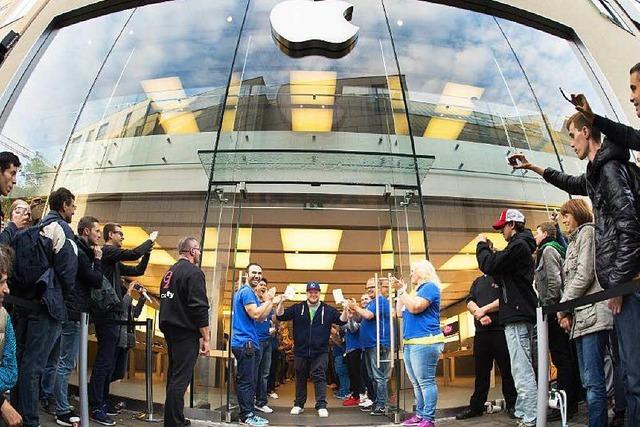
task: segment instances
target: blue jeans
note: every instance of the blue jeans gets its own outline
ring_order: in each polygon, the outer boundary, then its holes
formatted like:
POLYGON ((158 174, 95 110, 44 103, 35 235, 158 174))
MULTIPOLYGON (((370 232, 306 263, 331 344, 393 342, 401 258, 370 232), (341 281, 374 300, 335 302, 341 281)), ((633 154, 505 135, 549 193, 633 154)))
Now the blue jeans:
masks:
POLYGON ((256 348, 255 344, 249 341, 242 347, 233 347, 232 351, 236 360, 237 366, 236 383, 237 381, 236 389, 239 407, 239 417, 242 422, 255 414, 253 412, 256 387, 255 379, 260 357, 260 348, 256 348))
POLYGON ((407 374, 413 386, 416 400, 416 414, 423 419, 434 421, 438 395, 436 380, 436 370, 439 357, 444 348, 444 344, 440 343, 438 344, 422 345, 410 344, 404 346, 404 358, 407 374))
POLYGON ((623 304, 620 314, 614 316, 615 329, 617 333, 619 353, 621 365, 625 374, 624 378, 625 392, 627 404, 627 425, 632 426, 640 426, 640 363, 638 363, 638 356, 640 353, 640 321, 640 294, 637 292, 623 297, 623 304))
POLYGON ((112 377, 117 350, 117 344, 119 337, 119 326, 97 322, 95 326, 97 341, 97 352, 94 360, 94 364, 88 387, 90 409, 95 410, 102 409, 107 402, 110 382, 112 377))
POLYGON ((76 361, 79 351, 79 340, 80 322, 68 320, 62 322, 62 330, 60 340, 60 355, 56 371, 56 378, 54 390, 56 399, 56 409, 57 415, 63 415, 71 412, 71 406, 68 401, 68 383, 69 377, 75 367, 76 361))
POLYGON ((59 334, 61 322, 54 319, 46 313, 41 313, 36 315, 28 315, 22 314, 16 315, 14 322, 16 333, 17 345, 18 375, 17 392, 12 394, 16 409, 23 416, 23 427, 37 427, 39 423, 39 394, 40 382, 48 357, 59 334))
POLYGON ((334 366, 336 374, 338 378, 340 387, 337 394, 341 396, 345 396, 350 395, 350 384, 349 373, 348 368, 343 355, 339 355, 334 357, 334 366))
MULTIPOLYGON (((365 349, 365 357, 367 369, 368 372, 376 392, 374 404, 374 409, 383 409, 387 407, 388 393, 387 384, 390 377, 391 367, 389 362, 381 362, 379 368, 377 365, 377 356, 376 347, 365 349)), ((380 346, 380 360, 388 360, 389 358, 390 349, 385 346, 380 346)))
POLYGON ((583 385, 586 390, 586 399, 588 404, 589 422, 589 427, 606 426, 608 422, 607 407, 607 397, 605 373, 604 368, 604 359, 607 347, 608 339, 608 331, 600 331, 579 337, 575 340, 581 380, 583 385))
POLYGON ((41 401, 50 401, 54 396, 54 389, 56 377, 56 369, 60 355, 60 334, 58 330, 57 338, 49 353, 46 365, 42 374, 40 382, 40 389, 39 396, 41 401))
POLYGON ((261 342, 260 357, 258 363, 258 368, 256 374, 256 406, 261 407, 267 405, 267 391, 268 382, 272 360, 271 340, 266 340, 261 342))
POLYGON ((533 422, 537 416, 537 390, 536 379, 532 364, 531 333, 532 325, 525 322, 518 322, 505 325, 505 335, 509 352, 512 374, 518 395, 515 407, 515 414, 518 418, 522 418, 524 422, 533 422))

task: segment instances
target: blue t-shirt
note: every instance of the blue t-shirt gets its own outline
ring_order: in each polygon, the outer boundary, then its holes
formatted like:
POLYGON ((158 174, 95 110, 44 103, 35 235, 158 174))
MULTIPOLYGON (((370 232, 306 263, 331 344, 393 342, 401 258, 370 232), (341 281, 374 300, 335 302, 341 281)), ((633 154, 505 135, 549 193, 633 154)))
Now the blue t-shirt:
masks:
POLYGON ((360 335, 360 339, 363 350, 364 349, 372 348, 376 346, 376 322, 379 321, 380 335, 380 343, 384 346, 390 347, 389 318, 390 309, 388 300, 384 296, 380 295, 378 298, 380 310, 380 316, 377 315, 376 310, 376 301, 374 300, 370 301, 366 308, 366 309, 374 314, 374 319, 368 320, 363 318, 361 322, 360 335))
POLYGON ((245 284, 238 291, 234 296, 233 303, 233 325, 231 347, 243 347, 247 341, 252 341, 257 349, 259 345, 256 323, 249 315, 246 311, 245 306, 251 304, 260 305, 259 301, 257 296, 249 285, 245 284))
POLYGON ((361 348, 360 337, 360 329, 359 329, 355 331, 357 332, 351 332, 347 330, 346 335, 345 333, 346 349, 346 353, 361 348))
POLYGON ((259 341, 261 342, 269 340, 271 337, 269 331, 271 324, 271 320, 274 310, 272 310, 268 318, 261 322, 256 321, 256 325, 258 336, 259 341))
POLYGON ((404 340, 441 334, 440 323, 440 289, 434 282, 425 282, 419 286, 415 296, 420 297, 430 302, 429 306, 423 311, 417 314, 413 314, 406 310, 403 311, 403 336, 404 340))

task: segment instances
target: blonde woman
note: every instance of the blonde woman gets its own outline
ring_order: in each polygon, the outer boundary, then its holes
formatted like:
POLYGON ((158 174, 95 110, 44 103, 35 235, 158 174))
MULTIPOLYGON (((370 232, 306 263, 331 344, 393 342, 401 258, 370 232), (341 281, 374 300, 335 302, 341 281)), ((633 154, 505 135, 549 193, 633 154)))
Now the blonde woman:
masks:
POLYGON ((426 260, 412 263, 410 281, 414 290, 407 294, 406 283, 396 280, 395 285, 398 290, 398 295, 396 308, 398 315, 403 318, 404 358, 406 371, 412 383, 417 404, 415 415, 404 421, 403 426, 433 427, 438 394, 436 382, 436 369, 439 357, 444 347, 444 337, 440 328, 440 281, 432 264, 426 260))

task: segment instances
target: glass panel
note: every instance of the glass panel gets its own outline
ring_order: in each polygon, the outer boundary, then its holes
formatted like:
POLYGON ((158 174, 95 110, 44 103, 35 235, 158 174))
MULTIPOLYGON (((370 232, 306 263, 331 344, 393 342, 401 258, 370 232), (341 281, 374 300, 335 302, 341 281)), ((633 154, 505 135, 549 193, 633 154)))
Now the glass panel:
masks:
POLYGON ((210 304, 211 357, 200 357, 197 362, 194 379, 193 398, 194 407, 225 411, 228 396, 234 396, 235 381, 228 381, 230 369, 233 377, 233 366, 230 362, 228 349, 232 315, 229 304, 222 306, 224 300, 230 298, 228 282, 234 283, 235 266, 239 262, 243 262, 245 255, 236 252, 244 245, 238 245, 239 235, 237 225, 240 215, 241 203, 233 187, 219 187, 212 190, 208 207, 201 265, 205 273, 207 281, 207 292, 210 304), (228 386, 232 393, 228 394, 228 386))
MULTIPOLYGON (((215 155, 216 167, 212 176, 212 183, 236 182, 257 183, 277 183, 277 182, 326 184, 385 185, 416 187, 416 161, 418 165, 420 181, 424 180, 434 160, 432 156, 420 156, 416 158, 412 155, 356 152, 352 151, 314 150, 218 150, 215 155), (304 170, 304 177, 300 177, 300 170, 304 170), (269 169, 270 173, 265 175, 265 169, 269 169)), ((214 153, 210 151, 199 151, 200 157, 206 173, 210 176, 214 153)))
POLYGON ((407 124, 388 32, 381 3, 362 0, 351 1, 354 7, 351 22, 360 28, 356 44, 348 54, 338 59, 321 56, 292 57, 283 52, 273 38, 268 17, 278 0, 265 0, 251 4, 236 63, 228 102, 223 121, 220 149, 285 149, 342 150, 366 152, 394 152, 411 153, 411 145, 393 134, 407 134, 407 124))
MULTIPOLYGON (((496 20, 506 35, 518 58, 525 72, 539 103, 561 158, 565 172, 572 174, 584 173, 585 163, 577 158, 570 144, 570 140, 566 126, 566 119, 575 113, 575 108, 561 96, 559 88, 563 88, 568 93, 584 93, 594 111, 611 116, 612 109, 610 105, 604 102, 601 89, 596 85, 593 75, 587 72, 584 61, 571 42, 522 25, 501 19, 496 20)), ((556 168, 555 162, 543 164, 556 168)))
POLYGON ((108 52, 132 11, 124 11, 89 20, 53 31, 46 40, 44 53, 32 64, 29 72, 24 75, 20 83, 21 87, 13 96, 10 102, 11 110, 2 117, 3 123, 0 139, 22 158, 23 164, 17 186, 12 193, 13 197, 47 196, 51 189, 56 168, 59 164, 74 124, 89 90, 108 52), (73 54, 73 61, 69 60, 69 53, 73 54))

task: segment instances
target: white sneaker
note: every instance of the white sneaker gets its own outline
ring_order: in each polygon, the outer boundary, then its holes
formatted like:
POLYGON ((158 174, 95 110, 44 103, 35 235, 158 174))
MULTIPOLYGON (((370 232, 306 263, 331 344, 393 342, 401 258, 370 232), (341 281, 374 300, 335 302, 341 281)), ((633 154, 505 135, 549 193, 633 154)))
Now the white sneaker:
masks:
POLYGON ((369 406, 373 405, 373 401, 367 398, 363 399, 365 400, 361 399, 358 406, 365 407, 371 407, 369 406))
POLYGON ((273 411, 273 409, 266 405, 262 406, 262 407, 255 405, 255 409, 256 409, 264 413, 272 413, 273 411))
POLYGON ((318 416, 321 417, 325 418, 329 416, 328 410, 326 408, 322 408, 318 410, 318 416))
POLYGON ((273 399, 278 399, 279 397, 277 393, 275 392, 273 392, 269 394, 269 397, 273 399))
POLYGON ((295 406, 291 409, 290 414, 293 415, 298 415, 305 411, 304 410, 304 409, 300 407, 296 406, 295 406))

